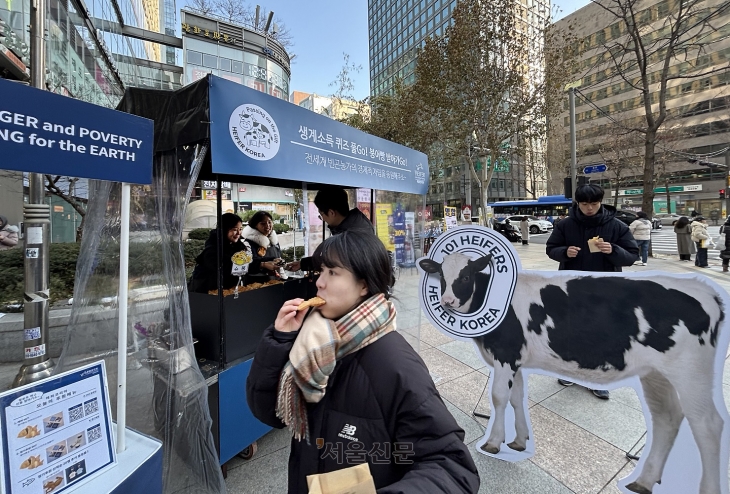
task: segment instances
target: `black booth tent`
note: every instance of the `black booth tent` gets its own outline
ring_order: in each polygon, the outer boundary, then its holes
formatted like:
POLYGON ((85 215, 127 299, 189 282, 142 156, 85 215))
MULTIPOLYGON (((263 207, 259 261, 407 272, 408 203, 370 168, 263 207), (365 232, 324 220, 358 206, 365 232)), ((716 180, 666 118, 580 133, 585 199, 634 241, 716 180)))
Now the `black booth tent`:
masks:
MULTIPOLYGON (((217 369, 248 355, 262 327, 246 336, 244 343, 236 340, 235 353, 226 349, 225 321, 217 321, 219 332, 202 334, 199 350, 213 364, 198 366, 193 341, 190 298, 185 287, 185 253, 181 235, 186 208, 196 180, 203 179, 238 182, 243 176, 213 174, 210 148, 211 132, 210 84, 216 79, 209 77, 174 92, 136 88, 129 88, 118 106, 119 110, 151 119, 155 122, 153 176, 152 186, 133 190, 132 215, 146 218, 143 225, 130 222, 130 282, 129 309, 127 426, 162 440, 164 447, 164 492, 217 493, 226 491, 219 463, 219 437, 209 407, 208 385, 216 378, 217 369)), ((118 318, 116 302, 119 268, 120 183, 93 181, 89 187, 89 204, 77 271, 73 305, 67 336, 59 363, 59 371, 71 369, 91 360, 106 359, 110 391, 114 400, 116 385, 115 355, 118 318)), ((282 178, 245 176, 246 183, 301 189, 302 181, 282 178)), ((284 285, 279 296, 288 298, 306 292, 307 286, 284 285)), ((227 311, 222 294, 197 306, 212 306, 223 316, 227 311)), ((411 310, 416 334, 421 314, 411 310)), ((308 188, 317 189, 322 183, 308 183, 308 188)), ((251 297, 263 297, 254 290, 251 297)))

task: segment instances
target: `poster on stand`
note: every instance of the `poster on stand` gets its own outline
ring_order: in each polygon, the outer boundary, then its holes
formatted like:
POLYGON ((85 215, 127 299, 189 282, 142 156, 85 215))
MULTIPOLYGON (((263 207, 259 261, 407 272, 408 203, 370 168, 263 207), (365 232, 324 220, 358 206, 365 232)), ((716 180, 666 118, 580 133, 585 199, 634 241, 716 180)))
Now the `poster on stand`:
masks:
POLYGON ((445 226, 445 231, 457 227, 457 207, 452 207, 444 206, 445 226))
POLYGON ((392 205, 382 203, 376 205, 376 223, 377 235, 388 251, 395 251, 394 238, 394 232, 392 210, 392 205))
POLYGON ((406 236, 405 241, 405 265, 413 265, 415 262, 415 249, 414 242, 415 234, 414 236, 415 228, 415 212, 406 212, 405 215, 406 236))
POLYGON ((371 195, 372 189, 364 188, 357 189, 356 198, 357 199, 356 206, 368 219, 372 221, 371 212, 371 195))
POLYGON ((399 265, 405 263, 405 241, 406 237, 405 226, 405 213, 402 208, 402 204, 397 204, 396 209, 393 215, 393 227, 396 261, 399 265))
POLYGON ((2 481, 4 494, 55 494, 63 492, 84 482, 112 466, 116 461, 113 436, 111 426, 111 417, 104 361, 95 363, 0 394, 0 418, 2 425, 2 481))

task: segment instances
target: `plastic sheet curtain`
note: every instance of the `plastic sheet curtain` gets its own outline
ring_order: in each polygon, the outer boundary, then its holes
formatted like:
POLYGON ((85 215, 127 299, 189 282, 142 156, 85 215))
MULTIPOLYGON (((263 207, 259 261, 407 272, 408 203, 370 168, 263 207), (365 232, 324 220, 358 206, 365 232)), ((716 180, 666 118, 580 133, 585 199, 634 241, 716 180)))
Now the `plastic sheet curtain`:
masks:
POLYGON ((207 150, 207 144, 181 147, 155 156, 152 186, 132 186, 131 219, 120 218, 121 184, 95 181, 90 185, 90 197, 76 275, 74 302, 64 346, 56 372, 70 370, 88 362, 105 359, 113 414, 115 414, 117 369, 116 358, 118 314, 119 238, 121 221, 130 220, 130 237, 127 392, 127 426, 161 440, 164 448, 164 487, 166 493, 224 493, 225 488, 212 435, 205 379, 196 365, 187 297, 184 252, 181 234, 187 201, 207 150))

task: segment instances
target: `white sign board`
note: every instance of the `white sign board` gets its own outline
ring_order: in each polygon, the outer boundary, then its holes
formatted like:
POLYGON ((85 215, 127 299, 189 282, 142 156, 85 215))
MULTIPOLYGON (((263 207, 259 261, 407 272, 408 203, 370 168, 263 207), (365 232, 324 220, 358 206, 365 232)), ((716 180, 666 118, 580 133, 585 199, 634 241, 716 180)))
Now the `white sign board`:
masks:
POLYGON ((104 361, 95 363, 0 394, 0 420, 2 424, 2 491, 6 494, 57 494, 73 488, 112 466, 116 461, 113 436, 111 432, 111 417, 104 361))
POLYGON ((445 223, 445 231, 457 227, 457 218, 456 207, 450 207, 444 207, 445 223))

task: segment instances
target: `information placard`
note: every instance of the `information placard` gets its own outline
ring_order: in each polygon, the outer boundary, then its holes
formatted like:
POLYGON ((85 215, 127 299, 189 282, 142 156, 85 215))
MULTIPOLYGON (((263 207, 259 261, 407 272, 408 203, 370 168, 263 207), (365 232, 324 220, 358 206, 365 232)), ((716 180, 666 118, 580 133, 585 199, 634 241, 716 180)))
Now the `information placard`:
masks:
POLYGON ((85 481, 116 462, 113 436, 111 432, 111 418, 104 361, 100 361, 65 373, 0 394, 0 419, 2 423, 2 471, 3 491, 7 494, 56 494, 85 481))

